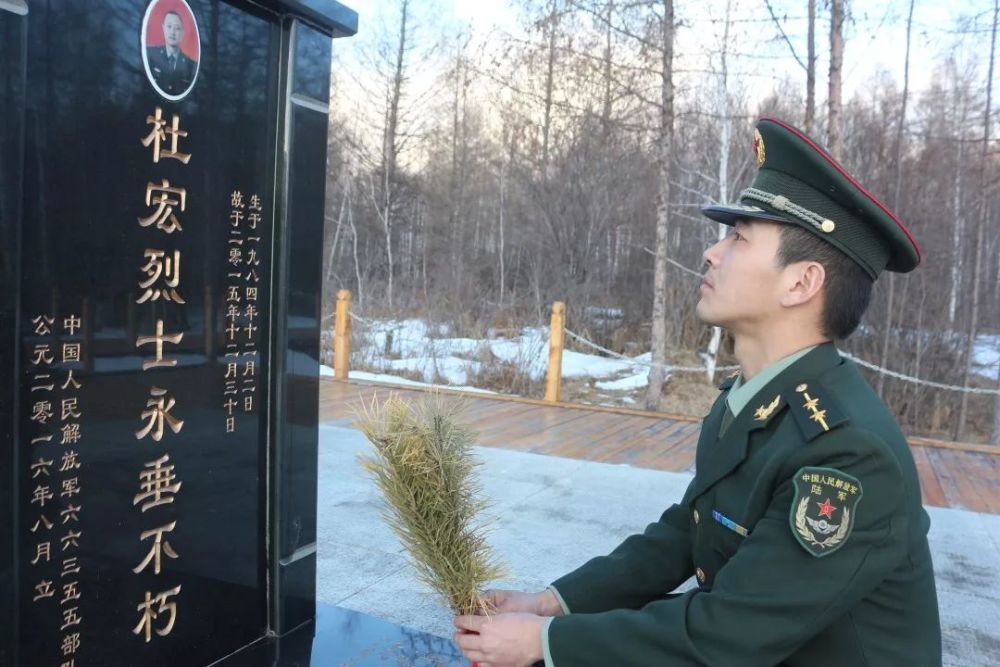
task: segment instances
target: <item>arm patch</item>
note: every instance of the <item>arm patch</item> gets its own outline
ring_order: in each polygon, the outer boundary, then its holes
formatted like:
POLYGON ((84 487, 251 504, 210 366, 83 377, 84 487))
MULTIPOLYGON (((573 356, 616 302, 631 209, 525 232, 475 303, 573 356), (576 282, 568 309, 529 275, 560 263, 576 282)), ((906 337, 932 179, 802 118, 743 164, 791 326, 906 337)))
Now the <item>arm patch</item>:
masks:
POLYGON ((790 509, 789 522, 794 537, 805 550, 815 557, 823 557, 834 552, 846 543, 854 526, 857 507, 863 495, 861 483, 854 477, 836 469, 820 467, 803 467, 794 476, 795 495, 790 509))

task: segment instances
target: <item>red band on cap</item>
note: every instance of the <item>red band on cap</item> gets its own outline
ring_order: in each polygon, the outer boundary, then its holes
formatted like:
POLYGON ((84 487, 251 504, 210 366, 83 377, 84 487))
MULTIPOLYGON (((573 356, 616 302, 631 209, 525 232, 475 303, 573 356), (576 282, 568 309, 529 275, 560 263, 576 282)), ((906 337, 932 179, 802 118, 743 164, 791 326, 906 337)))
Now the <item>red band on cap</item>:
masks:
POLYGON ((910 232, 896 215, 876 197, 869 192, 849 174, 822 148, 795 128, 775 118, 765 117, 759 120, 774 123, 793 133, 820 154, 832 166, 853 185, 872 201, 885 213, 889 216, 906 235, 916 251, 918 256, 918 264, 922 259, 922 251, 910 232))

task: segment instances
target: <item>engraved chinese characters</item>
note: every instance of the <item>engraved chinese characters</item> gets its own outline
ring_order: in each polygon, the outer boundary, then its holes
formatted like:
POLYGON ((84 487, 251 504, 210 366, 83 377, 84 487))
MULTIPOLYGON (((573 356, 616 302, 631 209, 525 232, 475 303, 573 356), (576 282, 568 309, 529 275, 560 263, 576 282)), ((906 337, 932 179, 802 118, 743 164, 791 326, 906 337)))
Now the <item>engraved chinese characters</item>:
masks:
MULTIPOLYGON (((183 483, 177 480, 167 452, 143 464, 144 468, 139 474, 139 491, 133 502, 144 515, 150 509, 149 527, 140 534, 139 541, 148 546, 145 556, 132 570, 135 575, 149 578, 148 585, 158 589, 164 586, 161 569, 164 558, 176 560, 181 557, 169 542, 169 536, 178 526, 176 519, 157 526, 156 507, 173 502, 183 483)), ((181 294, 181 252, 179 248, 146 248, 140 270, 145 276, 138 283, 140 294, 136 304, 152 304, 160 300, 184 304, 181 294)), ((186 187, 172 186, 165 177, 157 184, 151 181, 146 186, 144 202, 152 211, 137 218, 139 226, 164 235, 158 242, 165 244, 170 235, 184 232, 179 213, 186 211, 187 193, 186 187)), ((135 607, 140 617, 132 632, 148 643, 156 636, 164 637, 172 632, 178 617, 178 601, 182 586, 178 584, 156 592, 146 589, 144 599, 135 607)), ((148 397, 139 418, 145 423, 134 433, 137 440, 159 443, 170 434, 180 434, 185 422, 174 413, 180 410, 175 397, 166 389, 151 383, 148 397)), ((152 163, 157 164, 166 159, 174 159, 185 165, 191 161, 191 154, 180 152, 179 141, 189 133, 182 129, 179 114, 173 114, 169 126, 160 107, 156 107, 154 114, 146 117, 146 123, 153 127, 141 141, 142 146, 152 149, 152 163)), ((153 357, 143 359, 142 372, 177 366, 177 360, 166 356, 165 347, 182 343, 184 332, 165 332, 164 319, 156 319, 155 333, 137 336, 134 346, 153 350, 153 357)))
POLYGON ((27 491, 30 497, 27 544, 33 545, 27 567, 33 586, 32 603, 46 606, 45 614, 53 615, 59 634, 53 643, 58 645, 57 665, 71 667, 82 646, 81 634, 83 621, 80 602, 85 592, 81 586, 78 554, 85 537, 79 527, 83 510, 81 462, 85 457, 79 453, 85 444, 81 420, 83 416, 82 383, 74 377, 74 370, 81 369, 84 352, 80 334, 84 322, 75 314, 61 315, 42 313, 30 318, 32 333, 27 366, 29 381, 28 419, 30 426, 26 435, 30 442, 27 491))
POLYGON ((225 433, 234 433, 236 421, 234 412, 240 409, 245 413, 253 413, 257 373, 258 291, 260 258, 259 253, 260 236, 257 230, 262 218, 262 200, 256 192, 248 198, 238 189, 230 194, 230 230, 227 259, 229 266, 225 315, 226 369, 224 378, 223 407, 225 411, 225 433))

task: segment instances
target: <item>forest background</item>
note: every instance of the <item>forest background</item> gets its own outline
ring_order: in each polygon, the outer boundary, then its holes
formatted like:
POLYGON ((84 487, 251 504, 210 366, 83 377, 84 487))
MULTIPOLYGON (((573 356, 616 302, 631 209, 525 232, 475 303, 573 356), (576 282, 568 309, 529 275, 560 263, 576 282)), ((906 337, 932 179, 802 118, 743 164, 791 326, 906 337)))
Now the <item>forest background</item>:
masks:
MULTIPOLYGON (((1000 165, 993 91, 999 0, 941 3, 928 0, 483 0, 382 0, 353 3, 361 18, 358 36, 334 44, 323 283, 328 314, 338 289, 352 290, 356 315, 353 369, 373 364, 371 350, 391 356, 393 345, 361 324, 420 318, 432 333, 485 340, 547 325, 553 301, 566 302, 566 327, 615 354, 647 360, 641 398, 645 408, 701 416, 717 394, 718 365, 732 364, 731 340, 694 316, 704 251, 725 229, 700 217, 701 205, 735 200, 754 175, 751 135, 757 118, 774 115, 806 130, 902 217, 924 249, 924 263, 912 274, 882 274, 860 330, 840 348, 884 371, 863 370, 909 434, 1000 445, 1000 165), (671 366, 704 367, 706 372, 670 371, 671 366)), ((515 359, 497 357, 482 347, 470 385, 540 397, 541 378, 515 359)), ((564 399, 601 402, 592 378, 566 384, 564 399)))

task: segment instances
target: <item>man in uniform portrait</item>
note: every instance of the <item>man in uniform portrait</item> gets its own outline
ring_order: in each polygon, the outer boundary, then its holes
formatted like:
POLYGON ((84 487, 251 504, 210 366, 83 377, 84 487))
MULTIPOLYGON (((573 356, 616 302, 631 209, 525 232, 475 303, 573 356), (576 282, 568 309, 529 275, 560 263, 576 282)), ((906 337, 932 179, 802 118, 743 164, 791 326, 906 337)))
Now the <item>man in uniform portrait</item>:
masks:
POLYGON ((150 72, 157 85, 167 95, 181 95, 192 85, 197 69, 197 62, 184 54, 181 48, 185 33, 184 21, 178 12, 171 10, 164 15, 162 26, 164 38, 164 46, 147 47, 147 58, 150 72))
POLYGON ((874 282, 882 271, 909 272, 919 264, 922 251, 903 223, 826 152, 798 130, 776 119, 759 120, 752 145, 758 173, 737 204, 707 206, 704 215, 731 228, 727 236, 704 252, 706 267, 695 312, 704 323, 724 327, 732 337, 740 371, 722 382, 718 398, 703 421, 696 454, 696 472, 683 497, 641 533, 628 538, 608 555, 594 558, 539 592, 489 591, 496 615, 456 617, 456 641, 469 659, 490 667, 520 667, 542 660, 547 667, 703 666, 718 667, 939 667, 943 659, 934 575, 927 537, 930 519, 923 507, 917 472, 908 444, 893 415, 851 361, 841 356, 834 343, 853 334, 868 306, 874 282), (697 585, 681 592, 676 589, 693 576, 697 585))

